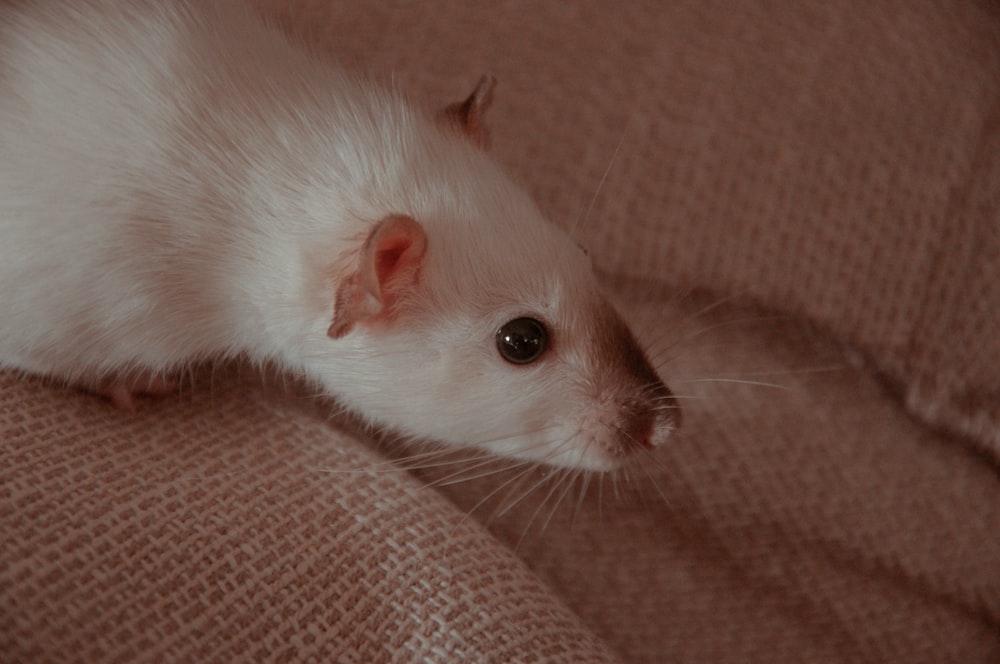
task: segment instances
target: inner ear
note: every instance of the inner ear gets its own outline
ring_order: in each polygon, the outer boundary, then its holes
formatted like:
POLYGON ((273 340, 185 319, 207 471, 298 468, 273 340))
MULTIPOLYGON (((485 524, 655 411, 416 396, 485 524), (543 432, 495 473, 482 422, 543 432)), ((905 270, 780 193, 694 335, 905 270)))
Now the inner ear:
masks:
POLYGON ((481 78, 473 91, 465 100, 451 104, 441 111, 438 115, 439 124, 447 128, 456 129, 481 149, 488 149, 490 144, 490 133, 484 122, 486 112, 491 104, 495 87, 497 82, 495 77, 490 74, 485 74, 481 78))
POLYGON ((357 271, 345 278, 337 290, 333 319, 327 333, 332 338, 340 338, 349 332, 356 323, 379 319, 388 320, 398 302, 418 280, 427 243, 425 231, 419 223, 406 215, 392 215, 379 222, 368 236, 360 253, 357 271))
POLYGON ((373 230, 367 239, 361 259, 362 284, 366 291, 384 306, 404 289, 410 286, 415 282, 423 256, 426 250, 426 235, 421 225, 410 217, 402 215, 393 215, 380 222, 373 230))

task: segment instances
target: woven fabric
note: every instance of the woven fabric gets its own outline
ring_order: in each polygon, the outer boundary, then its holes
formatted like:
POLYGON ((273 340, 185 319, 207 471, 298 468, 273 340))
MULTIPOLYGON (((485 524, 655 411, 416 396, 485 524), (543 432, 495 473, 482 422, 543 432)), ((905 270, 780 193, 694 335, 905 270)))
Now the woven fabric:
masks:
POLYGON ((133 417, 102 406, 94 398, 4 376, 0 388, 0 431, 4 431, 0 464, 0 528, 5 536, 0 565, 0 660, 13 662, 120 661, 531 661, 541 654, 553 661, 613 661, 599 641, 508 551, 442 499, 400 471, 387 472, 373 453, 314 417, 232 376, 206 382, 180 399, 149 406, 133 417))

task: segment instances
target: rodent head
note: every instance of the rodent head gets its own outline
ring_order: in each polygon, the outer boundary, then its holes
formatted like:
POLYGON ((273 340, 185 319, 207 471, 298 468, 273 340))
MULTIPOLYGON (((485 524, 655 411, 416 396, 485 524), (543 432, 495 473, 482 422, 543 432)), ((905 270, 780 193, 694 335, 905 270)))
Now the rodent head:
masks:
POLYGON ((473 242, 460 234, 426 236, 423 225, 407 217, 390 217, 376 227, 361 260, 371 265, 357 272, 375 275, 366 287, 366 277, 346 278, 337 301, 342 303, 329 329, 331 352, 359 361, 351 370, 339 361, 329 386, 362 414, 408 434, 458 445, 473 445, 501 455, 563 466, 607 471, 664 442, 679 423, 679 408, 624 322, 599 291, 588 261, 566 237, 544 224, 531 239, 511 242, 484 232, 473 242), (450 259, 448 248, 465 253, 467 261, 450 259))
MULTIPOLYGON (((338 274, 336 301, 323 345, 314 349, 313 373, 348 405, 374 421, 411 436, 462 446, 474 446, 500 455, 566 467, 609 470, 664 442, 681 421, 678 406, 625 323, 599 290, 589 259, 569 237, 546 221, 526 193, 469 142, 438 134, 409 144, 410 165, 380 199, 391 199, 397 211, 384 213, 350 255, 349 266, 338 274)), ((465 127, 461 113, 477 107, 468 101, 448 108, 448 121, 465 127)), ((486 143, 481 124, 475 121, 475 147, 486 143)))
POLYGON ((478 219, 456 218, 440 210, 422 222, 405 215, 391 215, 376 223, 357 256, 357 269, 341 278, 328 335, 331 374, 325 382, 352 407, 374 420, 410 435, 458 445, 471 445, 505 456, 568 467, 607 471, 664 442, 680 422, 677 404, 620 316, 600 292, 588 258, 567 236, 546 222, 524 195, 511 188, 479 207, 478 219))

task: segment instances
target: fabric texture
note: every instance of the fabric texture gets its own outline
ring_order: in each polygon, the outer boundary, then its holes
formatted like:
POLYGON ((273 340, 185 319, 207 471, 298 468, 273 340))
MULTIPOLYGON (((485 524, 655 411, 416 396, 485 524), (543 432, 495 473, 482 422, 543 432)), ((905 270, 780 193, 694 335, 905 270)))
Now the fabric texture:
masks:
POLYGON ((290 382, 237 367, 204 367, 176 398, 144 403, 135 416, 114 411, 91 396, 4 372, 0 383, 0 661, 264 661, 991 662, 1000 657, 1000 134, 1000 10, 994 2, 927 0, 877 2, 459 3, 257 0, 296 38, 406 90, 430 110, 462 98, 485 70, 500 80, 490 117, 495 155, 585 247, 685 410, 683 431, 646 466, 611 476, 574 476, 455 457, 419 469, 420 459, 349 426, 290 382))
POLYGON ((220 375, 189 391, 182 399, 148 408, 133 416, 96 406, 91 396, 4 376, 0 420, 4 432, 0 524, 6 537, 0 562, 0 660, 25 662, 106 661, 530 661, 541 655, 553 661, 614 661, 600 641, 510 552, 452 506, 401 471, 389 471, 356 440, 332 430, 319 419, 234 375, 220 375))

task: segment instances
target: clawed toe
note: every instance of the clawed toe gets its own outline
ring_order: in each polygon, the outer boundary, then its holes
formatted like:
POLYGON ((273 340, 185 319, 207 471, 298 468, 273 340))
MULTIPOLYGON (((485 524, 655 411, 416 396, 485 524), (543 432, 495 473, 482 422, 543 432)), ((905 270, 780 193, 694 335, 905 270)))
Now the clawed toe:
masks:
POLYGON ((102 380, 94 391, 110 400, 115 407, 130 412, 136 412, 135 397, 139 395, 160 398, 173 394, 178 389, 178 381, 173 377, 147 371, 128 374, 124 377, 113 377, 102 380))

